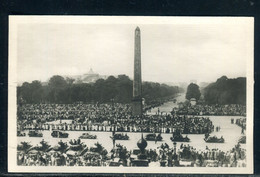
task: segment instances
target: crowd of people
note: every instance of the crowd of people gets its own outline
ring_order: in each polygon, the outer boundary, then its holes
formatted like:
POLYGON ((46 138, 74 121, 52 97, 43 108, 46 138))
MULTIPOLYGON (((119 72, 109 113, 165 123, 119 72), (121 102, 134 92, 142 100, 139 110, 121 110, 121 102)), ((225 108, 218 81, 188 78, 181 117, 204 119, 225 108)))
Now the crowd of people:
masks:
POLYGON ((121 104, 117 103, 109 104, 83 104, 77 103, 79 104, 25 104, 18 106, 18 110, 17 114, 18 116, 18 120, 25 120, 31 122, 37 120, 41 120, 41 122, 47 122, 57 120, 63 120, 70 119, 80 123, 84 123, 84 121, 88 121, 103 122, 105 118, 106 120, 111 121, 118 118, 129 118, 131 114, 131 106, 128 104, 121 104))
POLYGON ((195 105, 185 104, 181 104, 178 109, 174 110, 177 114, 184 115, 201 115, 208 116, 212 115, 217 116, 246 116, 246 106, 244 105, 233 104, 227 105, 209 105, 199 104, 195 105))
POLYGON ((166 166, 186 166, 209 167, 245 167, 246 165, 245 158, 246 160, 246 153, 245 149, 241 148, 240 144, 238 144, 233 148, 229 151, 223 151, 216 148, 217 149, 210 149, 207 147, 203 150, 195 150, 197 149, 191 146, 181 144, 179 150, 178 148, 177 153, 175 148, 169 148, 168 145, 161 146, 160 149, 160 153, 159 158, 160 160, 165 163, 161 163, 161 165, 166 166))
POLYGON ((235 124, 239 126, 243 129, 246 129, 246 118, 238 118, 240 119, 236 119, 235 123, 237 123, 235 124))
MULTIPOLYGON (((246 126, 246 118, 244 117, 242 118, 240 118, 235 120, 235 124, 239 126, 240 128, 241 126, 241 134, 245 134, 246 126)), ((234 120, 233 118, 233 122, 234 124, 234 120)))
POLYGON ((87 104, 72 104, 68 105, 62 104, 26 104, 18 108, 18 130, 32 129, 47 130, 83 131, 107 131, 130 132, 142 132, 171 133, 178 130, 182 133, 189 134, 201 134, 210 133, 215 129, 210 119, 205 117, 192 116, 169 114, 143 115, 142 117, 138 116, 131 116, 131 107, 127 104, 99 104, 95 105, 87 104), (65 120, 70 120, 70 122, 63 121, 65 120))
MULTIPOLYGON (((212 122, 207 116, 213 115, 242 116, 246 116, 246 110, 245 106, 239 105, 207 105, 181 106, 178 108, 174 108, 170 114, 143 114, 142 117, 138 116, 132 116, 131 105, 115 103, 107 104, 86 104, 79 103, 75 104, 23 104, 18 106, 17 115, 17 131, 30 130, 45 130, 50 131, 54 130, 73 131, 96 131, 119 132, 135 132, 168 133, 179 132, 182 134, 209 134, 216 129, 216 132, 220 131, 220 126, 214 127, 212 122)), ((89 147, 79 140, 72 140, 67 143, 60 142, 57 146, 51 147, 43 143, 42 146, 32 146, 25 142, 21 145, 18 145, 17 164, 25 166, 123 166, 133 166, 132 160, 138 151, 132 149, 128 150, 125 146, 116 143, 111 150, 105 148, 100 144, 96 142, 95 147, 89 147)), ((157 166, 193 166, 204 167, 208 166, 235 167, 245 167, 246 152, 238 143, 232 150, 224 152, 218 149, 210 149, 207 147, 203 150, 198 150, 192 146, 180 144, 179 148, 171 147, 168 144, 164 143, 154 149, 147 149, 145 153, 150 164, 154 164, 157 166)), ((242 128, 242 133, 246 128, 246 118, 231 119, 231 123, 235 123, 242 128)))
POLYGON ((59 142, 59 146, 50 147, 46 149, 41 150, 37 150, 40 146, 31 147, 27 149, 23 146, 30 144, 26 142, 20 143, 23 145, 18 145, 17 150, 18 150, 17 161, 17 165, 32 166, 105 166, 105 161, 107 153, 102 146, 97 142, 94 147, 89 148, 85 144, 81 143, 77 140, 74 144, 70 142, 70 146, 67 145, 67 143, 59 142))
MULTIPOLYGON (((65 143, 61 143, 57 146, 47 148, 31 147, 28 142, 26 150, 26 142, 22 142, 23 145, 18 145, 17 164, 23 166, 133 166, 133 160, 136 160, 138 156, 133 156, 141 153, 141 151, 137 149, 137 153, 131 150, 128 150, 124 145, 117 144, 109 151, 100 144, 96 142, 95 147, 88 147, 84 145, 81 146, 85 148, 75 150, 65 143), (64 149, 60 148, 61 144, 66 145, 64 149)), ((176 166, 217 167, 245 167, 246 151, 238 144, 229 151, 224 151, 217 149, 210 149, 207 147, 203 150, 197 150, 191 146, 181 144, 178 149, 176 147, 170 147, 167 143, 163 143, 155 149, 149 149, 145 150, 145 156, 149 163, 155 166, 165 166, 172 167, 176 166)))

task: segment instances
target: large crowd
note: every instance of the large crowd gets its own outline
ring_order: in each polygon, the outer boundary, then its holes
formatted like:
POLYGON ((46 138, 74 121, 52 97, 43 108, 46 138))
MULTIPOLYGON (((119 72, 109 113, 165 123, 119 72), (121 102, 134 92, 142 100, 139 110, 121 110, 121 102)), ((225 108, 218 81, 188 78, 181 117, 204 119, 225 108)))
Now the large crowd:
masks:
POLYGON ((195 150, 197 149, 191 146, 181 144, 179 150, 178 148, 177 153, 175 148, 168 148, 170 147, 166 144, 161 146, 159 152, 160 152, 159 157, 159 159, 165 163, 161 163, 161 165, 166 166, 186 166, 209 167, 245 167, 246 165, 245 158, 246 160, 246 153, 245 149, 241 148, 239 143, 233 148, 229 151, 223 151, 216 148, 217 149, 210 149, 207 147, 203 150, 195 150))
MULTIPOLYGON (((46 130, 83 131, 132 132, 169 133, 178 132, 182 134, 208 134, 214 131, 214 126, 209 118, 204 116, 213 115, 233 115, 246 116, 246 111, 245 106, 237 105, 230 105, 226 106, 216 105, 208 106, 210 105, 181 106, 175 109, 169 114, 143 114, 142 117, 131 115, 131 106, 128 104, 113 103, 109 104, 27 104, 19 105, 17 112, 17 131, 30 130, 46 130)), ((138 150, 134 149, 129 150, 118 143, 110 150, 106 149, 100 144, 96 142, 95 147, 89 147, 78 140, 67 143, 60 142, 57 146, 51 147, 43 143, 42 146, 32 146, 25 142, 17 147, 17 164, 27 166, 125 166, 133 166, 132 159, 136 157, 138 150)), ((224 167, 245 167, 246 154, 245 149, 241 148, 239 143, 229 151, 224 151, 217 149, 210 149, 207 147, 203 150, 199 150, 186 144, 186 145, 181 144, 178 149, 165 143, 159 146, 155 149, 147 149, 145 152, 150 165, 161 166, 197 166, 202 167, 211 166, 215 167, 219 166, 224 167)), ((236 124, 242 128, 242 134, 246 126, 246 118, 239 118, 230 122, 236 124)), ((217 126, 216 131, 221 130, 217 126)))
MULTIPOLYGON (((124 146, 117 144, 109 151, 97 142, 94 147, 88 147, 81 143, 75 144, 83 147, 84 148, 73 149, 71 144, 69 147, 66 143, 60 142, 58 146, 43 148, 41 146, 31 147, 29 143, 23 142, 22 145, 18 145, 17 164, 23 166, 133 166, 133 160, 137 160, 137 155, 141 153, 139 149, 129 150, 124 146), (61 145, 66 146, 62 150, 61 145)), ((148 160, 151 166, 166 166, 170 167, 177 166, 218 167, 245 167, 246 151, 238 144, 229 151, 224 152, 224 151, 217 149, 210 149, 207 147, 203 150, 197 150, 191 146, 181 144, 177 150, 176 147, 171 147, 167 144, 163 143, 155 149, 149 149, 145 150, 146 159, 148 160)))
POLYGON ((129 118, 131 114, 131 106, 128 104, 123 104, 115 103, 113 104, 23 104, 22 106, 18 106, 18 111, 17 115, 19 120, 24 120, 31 121, 39 119, 42 121, 48 121, 70 119, 83 123, 86 119, 84 118, 88 117, 87 121, 101 122, 105 119, 109 121, 113 121, 114 119, 123 118, 129 118))
POLYGON ((205 117, 191 116, 171 114, 144 115, 141 117, 131 115, 131 107, 127 104, 95 104, 97 105, 89 104, 26 104, 18 108, 18 130, 32 129, 49 130, 81 131, 108 131, 131 132, 142 132, 171 133, 177 130, 186 134, 201 134, 210 133, 215 128, 209 118, 205 117), (68 122, 63 120, 71 120, 68 122))
POLYGON ((180 108, 176 109, 178 110, 174 110, 177 114, 184 115, 203 115, 208 116, 212 115, 217 116, 246 116, 246 106, 244 105, 233 104, 227 105, 209 105, 199 104, 195 105, 185 104, 180 104, 180 108))

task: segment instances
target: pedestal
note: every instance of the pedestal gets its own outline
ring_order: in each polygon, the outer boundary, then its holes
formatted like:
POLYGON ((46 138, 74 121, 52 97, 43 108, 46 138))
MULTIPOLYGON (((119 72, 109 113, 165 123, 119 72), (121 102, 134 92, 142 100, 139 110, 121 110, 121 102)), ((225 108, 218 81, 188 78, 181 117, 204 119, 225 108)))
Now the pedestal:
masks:
POLYGON ((132 115, 135 116, 142 116, 142 99, 140 98, 134 98, 132 101, 132 115))

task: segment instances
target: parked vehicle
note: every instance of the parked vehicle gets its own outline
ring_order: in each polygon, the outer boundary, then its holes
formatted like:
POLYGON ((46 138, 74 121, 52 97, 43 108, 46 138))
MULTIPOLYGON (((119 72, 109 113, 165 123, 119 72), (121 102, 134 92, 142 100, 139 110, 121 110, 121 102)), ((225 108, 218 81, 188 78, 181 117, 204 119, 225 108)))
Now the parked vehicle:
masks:
POLYGON ((52 137, 57 138, 68 138, 68 135, 70 134, 63 132, 54 130, 51 134, 52 137))
POLYGON ((170 141, 181 142, 190 142, 190 139, 187 137, 189 136, 183 137, 183 135, 179 133, 180 134, 173 133, 173 135, 170 139, 172 140, 170 141))
POLYGON ((92 135, 88 133, 84 133, 78 138, 85 139, 95 139, 98 137, 96 135, 92 135))
POLYGON ((206 134, 204 140, 206 141, 204 142, 211 143, 224 143, 224 138, 223 137, 219 138, 215 136, 211 137, 211 136, 208 135, 210 134, 206 134))
POLYGON ((121 134, 117 133, 119 134, 113 134, 115 135, 111 136, 112 139, 117 140, 129 140, 129 136, 127 134, 123 135, 125 134, 121 134))
POLYGON ((38 130, 30 130, 28 134, 30 138, 31 137, 41 137, 44 135, 42 133, 37 131, 38 130))
POLYGON ((23 134, 21 131, 17 131, 17 136, 19 137, 26 136, 26 135, 23 131, 23 134))
POLYGON ((162 138, 161 134, 158 134, 157 137, 155 133, 153 134, 147 134, 145 138, 147 141, 162 141, 163 138, 162 138))

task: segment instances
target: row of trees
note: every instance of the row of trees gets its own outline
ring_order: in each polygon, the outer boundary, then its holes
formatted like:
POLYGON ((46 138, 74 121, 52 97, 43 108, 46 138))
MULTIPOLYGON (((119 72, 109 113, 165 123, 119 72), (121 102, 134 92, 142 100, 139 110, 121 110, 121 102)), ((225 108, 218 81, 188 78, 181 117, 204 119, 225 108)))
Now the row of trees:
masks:
MULTIPOLYGON (((241 77, 234 79, 229 79, 225 76, 220 77, 222 78, 217 79, 217 81, 208 85, 208 86, 203 89, 202 88, 203 97, 204 95, 204 100, 206 104, 246 104, 246 79, 245 77, 241 77)), ((186 94, 186 99, 191 100, 189 99, 194 98, 197 100, 201 99, 201 94, 199 86, 196 84, 192 83, 188 86, 186 94)))
POLYGON ((209 85, 204 89, 204 98, 206 103, 211 104, 246 104, 246 79, 245 77, 241 77, 233 79, 229 79, 225 76, 220 77, 216 82, 209 85))
MULTIPOLYGON (((56 75, 51 77, 47 85, 42 85, 41 81, 34 81, 30 83, 26 82, 17 88, 17 97, 19 102, 34 103, 73 103, 81 101, 83 102, 92 103, 98 102, 102 103, 109 102, 113 101, 121 103, 130 103, 132 98, 133 87, 133 83, 128 76, 124 75, 119 75, 117 78, 113 76, 109 76, 106 80, 102 79, 97 80, 95 83, 86 83, 74 84, 74 80, 70 78, 66 78, 66 79, 61 76, 56 75)), ((179 92, 179 88, 162 84, 150 82, 143 82, 142 88, 143 90, 143 96, 149 103, 149 101, 172 96, 179 92)))

